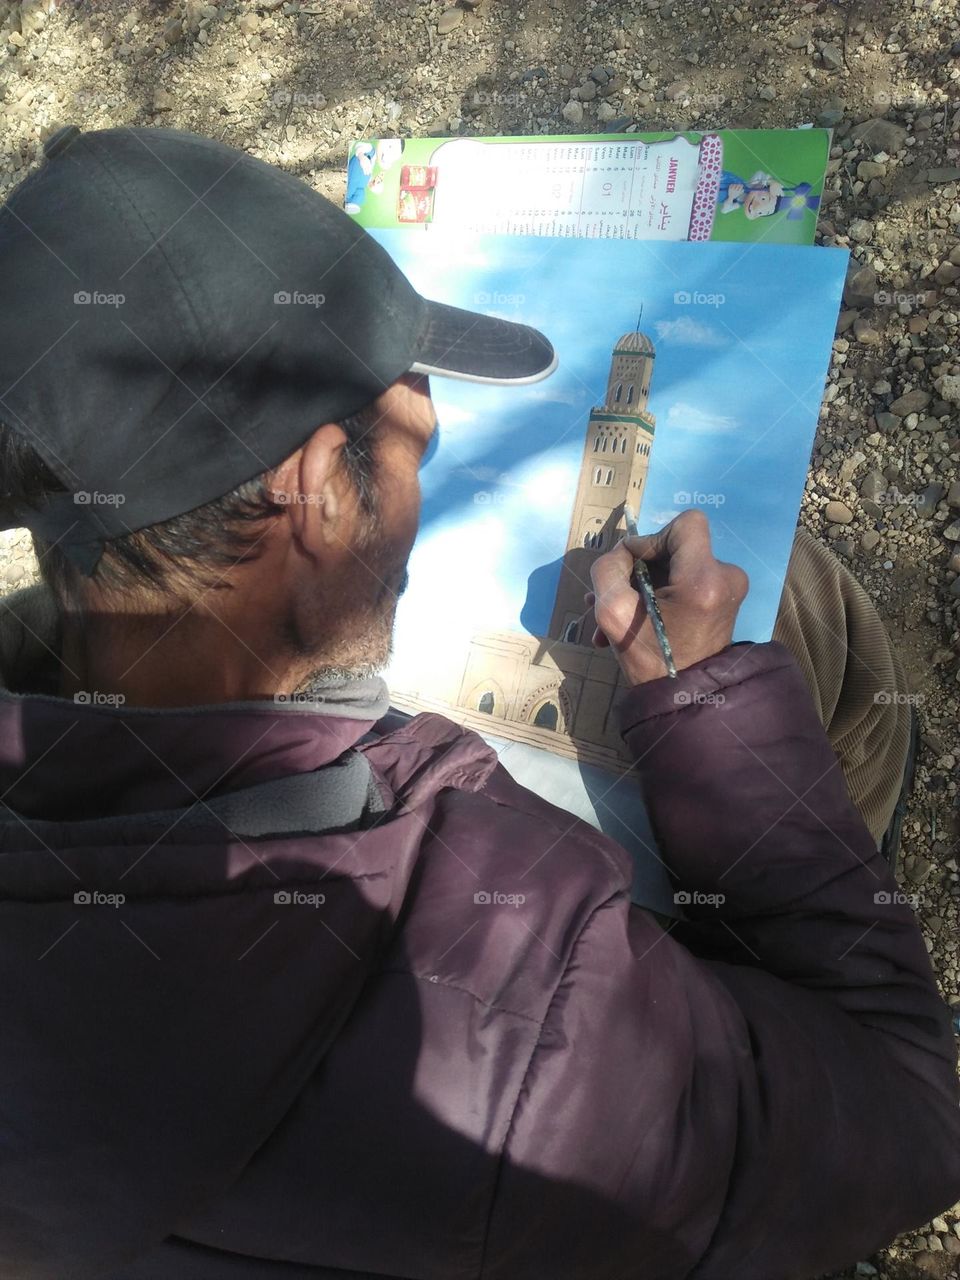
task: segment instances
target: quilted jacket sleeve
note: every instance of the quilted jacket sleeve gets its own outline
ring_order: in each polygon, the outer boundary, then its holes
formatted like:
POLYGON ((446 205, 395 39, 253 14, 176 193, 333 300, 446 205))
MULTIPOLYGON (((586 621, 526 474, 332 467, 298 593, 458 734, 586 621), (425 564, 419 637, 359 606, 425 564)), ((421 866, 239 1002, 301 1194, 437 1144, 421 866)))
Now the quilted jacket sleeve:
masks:
POLYGON ((658 841, 679 890, 689 895, 688 921, 663 932, 620 893, 596 910, 577 941, 541 1033, 507 1143, 504 1170, 491 1219, 486 1275, 525 1277, 533 1239, 550 1240, 556 1275, 606 1280, 637 1274, 717 1280, 801 1280, 866 1257, 902 1230, 919 1225, 960 1197, 960 1126, 954 1040, 916 922, 850 799, 837 762, 791 654, 774 643, 735 646, 680 673, 629 692, 621 716, 658 841), (523 1171, 534 1171, 541 1184, 527 1196, 523 1171))

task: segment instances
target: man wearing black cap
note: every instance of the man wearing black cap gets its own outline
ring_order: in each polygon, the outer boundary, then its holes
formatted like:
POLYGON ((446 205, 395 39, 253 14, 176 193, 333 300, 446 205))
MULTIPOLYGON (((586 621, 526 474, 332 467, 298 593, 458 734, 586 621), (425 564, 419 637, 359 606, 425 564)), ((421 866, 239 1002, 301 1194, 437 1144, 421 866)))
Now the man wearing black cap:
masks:
MULTIPOLYGON (((904 718, 870 707, 828 739, 804 678, 814 647, 730 643, 745 578, 713 557, 705 518, 688 512, 658 534, 625 542, 594 566, 595 616, 629 679, 620 718, 664 857, 691 906, 672 933, 630 902, 631 865, 619 845, 515 783, 482 739, 439 716, 393 714, 381 674, 420 512, 417 473, 434 427, 428 375, 520 384, 549 375, 556 355, 539 332, 423 300, 367 234, 300 182, 229 147, 169 130, 82 132, 70 126, 48 140, 46 161, 0 209, 0 472, 5 525, 32 529, 47 586, 9 597, 0 642, 0 1274, 15 1280, 217 1278, 592 1280, 637 1277, 760 1280, 806 1276, 853 1262, 960 1196, 955 1050, 921 937, 878 845, 894 808, 905 748, 904 718), (637 554, 652 562, 680 676, 668 681, 630 579, 637 554)), ((831 632, 856 643, 867 609, 843 583, 831 632)), ((874 643, 871 678, 896 686, 896 656, 874 643)))

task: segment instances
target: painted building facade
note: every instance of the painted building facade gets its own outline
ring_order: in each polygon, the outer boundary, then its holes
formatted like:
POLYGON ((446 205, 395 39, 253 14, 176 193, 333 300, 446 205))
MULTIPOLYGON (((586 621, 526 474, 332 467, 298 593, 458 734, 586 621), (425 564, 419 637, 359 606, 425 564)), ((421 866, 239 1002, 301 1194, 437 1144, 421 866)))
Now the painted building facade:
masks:
POLYGON ((628 762, 617 724, 616 708, 624 689, 618 663, 609 650, 593 648, 591 613, 585 618, 584 594, 591 589, 590 565, 600 555, 611 549, 625 532, 624 506, 638 514, 643 501, 656 421, 647 406, 655 359, 653 343, 640 329, 622 336, 615 344, 603 403, 592 409, 587 427, 577 488, 548 634, 542 637, 511 631, 478 632, 473 636, 457 686, 428 699, 395 695, 393 701, 404 709, 448 711, 443 701, 457 708, 452 717, 477 731, 542 747, 566 756, 617 769, 628 762))

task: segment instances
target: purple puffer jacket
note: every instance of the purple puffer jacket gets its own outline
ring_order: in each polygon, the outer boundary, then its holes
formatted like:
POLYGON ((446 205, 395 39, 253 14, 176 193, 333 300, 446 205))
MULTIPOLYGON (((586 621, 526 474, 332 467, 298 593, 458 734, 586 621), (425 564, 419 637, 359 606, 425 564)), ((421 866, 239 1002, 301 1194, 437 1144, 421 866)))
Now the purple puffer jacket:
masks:
POLYGON ((855 1261, 960 1198, 960 1133, 954 1040, 911 909, 876 897, 897 889, 853 806, 798 669, 779 644, 740 645, 625 697, 621 719, 660 845, 679 887, 690 893, 689 921, 667 930, 629 901, 631 862, 620 846, 514 783, 481 738, 434 714, 420 715, 363 746, 390 810, 369 832, 198 841, 185 824, 156 835, 135 816, 271 778, 321 768, 366 734, 370 723, 248 708, 153 713, 6 694, 0 701, 0 789, 19 819, 4 823, 0 859, 0 1272, 5 1280, 373 1280, 764 1280, 810 1276, 855 1261), (98 819, 130 815, 106 840, 98 819), (100 903, 75 904, 81 886, 100 903))

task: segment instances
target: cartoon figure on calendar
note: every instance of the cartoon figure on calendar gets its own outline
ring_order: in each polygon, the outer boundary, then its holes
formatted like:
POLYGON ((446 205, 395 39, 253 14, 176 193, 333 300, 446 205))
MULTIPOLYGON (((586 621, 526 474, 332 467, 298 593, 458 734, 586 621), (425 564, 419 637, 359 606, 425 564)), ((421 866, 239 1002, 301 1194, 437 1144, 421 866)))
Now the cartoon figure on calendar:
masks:
POLYGON ((741 208, 746 218, 751 220, 781 212, 786 213, 787 220, 795 220, 802 217, 805 212, 818 210, 820 196, 811 194, 812 186, 807 182, 790 186, 762 171, 757 171, 747 182, 736 174, 723 170, 717 192, 717 201, 720 213, 727 214, 741 208))

